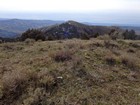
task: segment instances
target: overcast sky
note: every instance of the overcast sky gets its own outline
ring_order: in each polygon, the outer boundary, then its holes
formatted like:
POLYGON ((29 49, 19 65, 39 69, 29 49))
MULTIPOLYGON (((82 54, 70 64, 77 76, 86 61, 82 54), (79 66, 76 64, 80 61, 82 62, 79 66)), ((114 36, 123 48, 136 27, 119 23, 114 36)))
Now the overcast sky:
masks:
POLYGON ((122 22, 127 23, 127 22, 136 24, 136 23, 140 22, 140 0, 0 0, 0 18, 14 18, 39 19, 46 19, 63 20, 68 20, 73 19, 81 21, 98 22, 109 22, 107 21, 114 22, 122 22))

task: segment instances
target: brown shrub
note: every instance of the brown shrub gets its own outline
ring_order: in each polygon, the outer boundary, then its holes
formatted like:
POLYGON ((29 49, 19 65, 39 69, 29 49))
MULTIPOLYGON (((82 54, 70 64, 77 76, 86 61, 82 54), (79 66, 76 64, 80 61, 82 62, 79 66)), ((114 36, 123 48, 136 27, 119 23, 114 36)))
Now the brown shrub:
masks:
POLYGON ((80 65, 81 64, 81 60, 82 60, 79 56, 75 56, 73 59, 73 61, 72 61, 74 65, 80 65))
POLYGON ((21 84, 25 81, 27 80, 27 74, 22 71, 18 70, 12 70, 14 71, 5 73, 3 77, 2 76, 2 81, 5 88, 5 89, 9 89, 10 91, 15 90, 16 87, 21 84))
POLYGON ((19 98, 19 96, 21 96, 24 91, 27 84, 26 84, 29 78, 28 77, 28 73, 21 70, 15 70, 7 72, 3 75, 3 76, 1 80, 2 82, 1 81, 2 87, 1 98, 4 99, 1 103, 0 101, 0 104, 5 103, 5 105, 7 105, 15 100, 19 98))
POLYGON ((25 97, 27 98, 23 100, 22 105, 45 105, 41 103, 44 103, 42 101, 44 98, 45 94, 43 93, 45 93, 43 89, 41 88, 37 88, 33 90, 30 89, 29 92, 30 93, 28 97, 25 97))
POLYGON ((3 46, 3 50, 14 51, 13 45, 12 47, 10 44, 6 44, 3 46))
POLYGON ((3 96, 3 87, 1 81, 0 82, 0 100, 3 96))
POLYGON ((114 41, 110 40, 105 40, 104 42, 104 46, 107 48, 119 48, 118 44, 114 41))
POLYGON ((61 40, 56 41, 59 43, 63 43, 63 41, 61 40))
POLYGON ((135 53, 135 50, 133 49, 128 49, 127 52, 131 53, 135 53))
POLYGON ((27 44, 31 44, 35 43, 35 40, 33 39, 27 38, 24 42, 27 44))
POLYGON ((120 50, 116 49, 113 49, 111 50, 114 55, 119 56, 122 54, 120 53, 124 53, 120 50))
POLYGON ((113 65, 118 63, 117 58, 115 55, 111 54, 110 55, 106 55, 105 58, 106 63, 110 65, 113 65))
POLYGON ((110 36, 108 35, 103 35, 96 37, 101 40, 111 40, 110 36))
POLYGON ((66 46, 70 49, 74 48, 76 45, 75 43, 66 43, 66 46))
POLYGON ((6 43, 6 44, 2 46, 2 50, 7 51, 13 52, 13 51, 17 50, 17 51, 25 49, 24 48, 24 47, 19 45, 19 44, 18 42, 17 46, 12 46, 14 45, 10 43, 6 43))
POLYGON ((100 42, 94 42, 90 44, 89 45, 90 48, 97 47, 103 47, 103 44, 100 42))
POLYGON ((58 62, 62 62, 67 61, 72 59, 72 53, 69 51, 60 51, 58 52, 52 56, 54 60, 58 62))
POLYGON ((140 62, 138 58, 130 56, 131 55, 124 55, 122 56, 121 57, 121 63, 133 70, 136 70, 140 67, 139 62, 140 62))
POLYGON ((134 43, 130 42, 132 43, 129 43, 129 45, 135 48, 140 48, 140 44, 134 43))

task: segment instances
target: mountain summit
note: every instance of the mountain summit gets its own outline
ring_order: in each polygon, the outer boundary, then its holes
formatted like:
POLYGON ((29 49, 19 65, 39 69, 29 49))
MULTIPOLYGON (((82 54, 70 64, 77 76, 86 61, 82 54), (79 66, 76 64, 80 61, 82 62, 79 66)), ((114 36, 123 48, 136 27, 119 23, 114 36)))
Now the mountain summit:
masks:
POLYGON ((87 38, 96 37, 97 35, 101 35, 109 33, 111 30, 115 28, 116 27, 112 27, 96 26, 91 26, 76 22, 77 21, 67 21, 67 22, 60 24, 59 24, 52 26, 41 28, 41 32, 42 30, 44 34, 47 38, 48 39, 52 39, 50 38, 57 39, 73 38, 85 38, 83 39, 87 38))

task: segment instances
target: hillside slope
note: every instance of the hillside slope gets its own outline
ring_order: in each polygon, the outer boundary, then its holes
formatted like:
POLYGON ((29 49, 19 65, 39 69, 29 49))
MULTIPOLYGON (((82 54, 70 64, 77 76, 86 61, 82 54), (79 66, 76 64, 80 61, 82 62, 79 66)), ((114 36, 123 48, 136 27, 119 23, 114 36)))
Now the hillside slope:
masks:
POLYGON ((67 40, 35 42, 32 40, 27 40, 24 42, 10 43, 6 43, 0 44, 0 105, 139 105, 140 103, 140 41, 122 40, 117 40, 115 41, 102 37, 98 39, 83 40, 75 39, 67 40))
MULTIPOLYGON (((58 21, 44 20, 27 20, 13 19, 9 19, 5 20, 0 20, 0 29, 13 33, 17 33, 18 34, 23 32, 30 28, 39 28, 45 26, 54 25, 55 24, 62 23, 62 21, 58 21)), ((9 33, 8 35, 6 32, 3 36, 4 38, 5 36, 6 33, 6 37, 7 36, 9 35, 9 37, 11 37, 9 33)))

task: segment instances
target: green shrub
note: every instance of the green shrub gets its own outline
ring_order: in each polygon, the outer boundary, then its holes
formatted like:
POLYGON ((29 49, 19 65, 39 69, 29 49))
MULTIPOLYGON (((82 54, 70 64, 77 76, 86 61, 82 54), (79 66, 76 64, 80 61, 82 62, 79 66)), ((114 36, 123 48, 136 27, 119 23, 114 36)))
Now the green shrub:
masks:
POLYGON ((23 41, 24 41, 28 38, 33 39, 37 41, 38 40, 43 40, 44 41, 45 40, 45 36, 44 35, 40 30, 34 29, 28 29, 27 31, 22 34, 21 39, 23 41))

